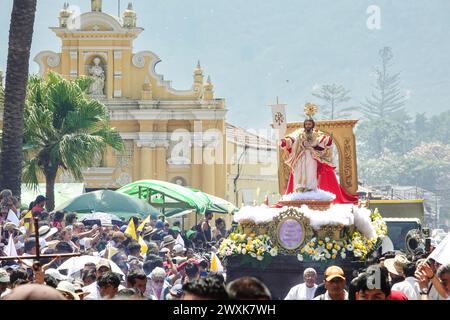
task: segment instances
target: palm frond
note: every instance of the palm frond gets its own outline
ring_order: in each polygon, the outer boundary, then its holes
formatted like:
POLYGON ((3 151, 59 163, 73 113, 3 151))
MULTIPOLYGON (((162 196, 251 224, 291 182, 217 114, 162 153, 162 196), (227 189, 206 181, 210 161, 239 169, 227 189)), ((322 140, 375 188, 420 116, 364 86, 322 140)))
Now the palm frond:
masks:
POLYGON ((38 185, 39 181, 39 176, 43 174, 43 172, 39 164, 39 160, 37 157, 33 157, 35 158, 28 159, 24 161, 24 164, 22 172, 22 180, 25 182, 26 186, 32 189, 36 189, 38 185))

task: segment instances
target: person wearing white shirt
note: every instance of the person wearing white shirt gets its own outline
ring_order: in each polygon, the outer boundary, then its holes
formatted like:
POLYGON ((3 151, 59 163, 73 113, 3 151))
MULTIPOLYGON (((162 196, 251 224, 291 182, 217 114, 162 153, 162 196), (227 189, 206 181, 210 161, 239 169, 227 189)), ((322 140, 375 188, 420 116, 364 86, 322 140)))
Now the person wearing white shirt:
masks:
POLYGON ((316 281, 317 277, 317 272, 312 268, 306 268, 303 273, 303 277, 304 283, 299 284, 291 288, 289 292, 283 300, 311 300, 314 298, 314 294, 317 287, 316 281))
POLYGON ((405 276, 405 280, 401 282, 397 283, 392 286, 392 290, 400 291, 404 293, 408 298, 408 300, 421 300, 419 283, 415 277, 416 264, 412 262, 407 262, 403 267, 403 272, 405 276))

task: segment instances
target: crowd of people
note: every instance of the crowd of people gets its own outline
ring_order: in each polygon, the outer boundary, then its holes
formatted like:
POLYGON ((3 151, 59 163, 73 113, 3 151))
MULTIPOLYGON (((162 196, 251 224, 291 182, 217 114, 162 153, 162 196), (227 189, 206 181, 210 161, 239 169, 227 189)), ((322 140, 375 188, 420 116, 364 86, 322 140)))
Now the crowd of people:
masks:
MULTIPOLYGON (((135 237, 128 230, 130 223, 121 225, 79 222, 76 213, 60 212, 45 212, 45 196, 38 196, 26 211, 20 212, 20 202, 6 189, 0 193, 1 212, 0 217, 0 256, 18 256, 16 259, 0 261, 0 299, 58 299, 81 300, 126 299, 174 300, 221 299, 257 299, 268 300, 274 298, 267 286, 256 277, 242 277, 228 282, 226 278, 226 270, 213 270, 211 260, 220 242, 228 233, 224 220, 218 217, 212 225, 212 214, 207 213, 197 225, 185 232, 176 221, 171 224, 159 217, 149 215, 147 219, 133 218, 135 237), (52 255, 28 260, 26 256, 37 256, 38 250, 40 255, 52 255), (39 245, 36 244, 35 232, 39 233, 39 245), (77 257, 59 256, 76 253, 77 257), (35 218, 39 222, 35 231, 35 218), (11 214, 15 214, 17 219, 11 219, 11 214)), ((346 279, 344 272, 338 265, 327 268, 323 276, 323 283, 318 283, 318 273, 310 267, 304 271, 303 282, 293 287, 286 296, 285 300, 364 300, 369 299, 386 300, 444 300, 450 297, 450 265, 440 265, 425 255, 410 257, 400 254, 388 253, 355 274, 353 279, 346 279)))
POLYGON ((324 274, 324 282, 317 284, 318 273, 312 268, 305 269, 303 275, 303 282, 291 288, 284 300, 450 300, 450 264, 441 265, 432 259, 422 258, 415 259, 399 253, 393 255, 390 253, 377 260, 369 261, 367 267, 357 271, 353 279, 349 283, 341 267, 334 265, 327 268, 324 274))

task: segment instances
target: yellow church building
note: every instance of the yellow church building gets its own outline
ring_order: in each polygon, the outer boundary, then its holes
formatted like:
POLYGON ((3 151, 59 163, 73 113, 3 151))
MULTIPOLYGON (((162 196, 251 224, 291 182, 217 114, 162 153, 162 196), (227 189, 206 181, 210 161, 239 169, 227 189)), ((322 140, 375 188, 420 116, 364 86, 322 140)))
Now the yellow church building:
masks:
MULTIPOLYGON (((172 88, 171 83, 155 72, 155 66, 162 60, 152 51, 133 52, 133 42, 144 30, 137 26, 137 15, 130 3, 120 18, 102 12, 101 1, 92 1, 91 11, 83 13, 74 19, 69 6, 65 4, 59 15, 59 26, 50 28, 61 41, 61 52, 42 51, 33 60, 38 63, 41 76, 45 77, 50 71, 54 71, 69 79, 88 74, 96 79, 88 93, 109 107, 111 124, 118 129, 124 141, 126 151, 120 154, 110 149, 95 167, 87 168, 83 172, 87 190, 106 188, 115 189, 133 181, 144 179, 158 179, 193 187, 225 199, 239 206, 243 203, 262 202, 265 195, 269 195, 272 202, 278 199, 277 152, 274 142, 226 122, 227 111, 224 99, 214 97, 214 85, 209 77, 205 78, 200 62, 194 67, 192 87, 186 91, 172 88)), ((66 174, 61 174, 58 182, 73 182, 72 178, 66 174)))

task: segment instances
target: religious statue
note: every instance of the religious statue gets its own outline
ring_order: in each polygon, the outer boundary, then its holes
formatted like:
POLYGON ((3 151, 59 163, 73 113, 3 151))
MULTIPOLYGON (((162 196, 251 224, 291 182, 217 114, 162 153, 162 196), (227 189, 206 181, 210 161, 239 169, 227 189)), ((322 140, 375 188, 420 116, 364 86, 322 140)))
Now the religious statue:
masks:
POLYGON ((104 95, 104 91, 105 76, 103 68, 100 65, 100 58, 96 57, 93 61, 94 65, 89 69, 89 74, 94 78, 94 82, 91 85, 89 91, 90 94, 99 96, 104 95))
POLYGON ((308 103, 305 106, 305 113, 307 117, 304 122, 304 128, 299 129, 284 138, 280 142, 280 147, 289 153, 285 162, 290 169, 290 173, 287 188, 285 194, 300 193, 322 190, 330 192, 336 195, 335 203, 354 203, 358 201, 357 197, 347 194, 345 190, 340 186, 337 180, 334 167, 332 161, 332 137, 321 131, 315 128, 315 122, 312 117, 318 109, 314 104, 308 103))

